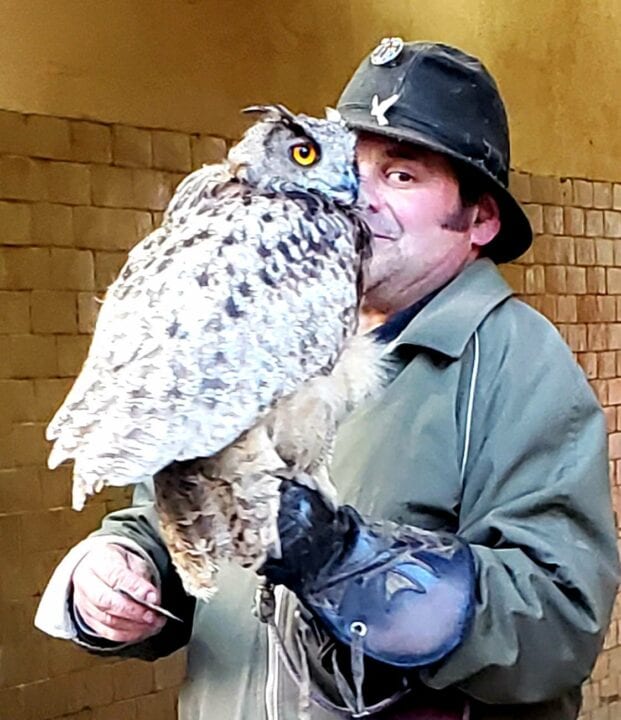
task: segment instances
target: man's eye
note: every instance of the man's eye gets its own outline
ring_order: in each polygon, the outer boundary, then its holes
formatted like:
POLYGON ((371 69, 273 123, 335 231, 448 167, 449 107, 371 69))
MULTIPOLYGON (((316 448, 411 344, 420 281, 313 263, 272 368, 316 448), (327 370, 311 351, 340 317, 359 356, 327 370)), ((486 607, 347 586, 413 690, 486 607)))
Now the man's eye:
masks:
POLYGON ((395 184, 400 185, 405 185, 413 183, 415 179, 410 173, 403 171, 392 171, 388 173, 388 179, 395 184))

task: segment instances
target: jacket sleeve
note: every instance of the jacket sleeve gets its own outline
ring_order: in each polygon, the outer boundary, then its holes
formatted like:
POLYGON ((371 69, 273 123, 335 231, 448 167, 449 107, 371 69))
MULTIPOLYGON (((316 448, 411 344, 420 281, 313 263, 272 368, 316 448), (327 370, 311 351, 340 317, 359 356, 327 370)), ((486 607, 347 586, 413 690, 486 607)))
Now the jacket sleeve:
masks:
POLYGON ((104 518, 101 528, 93 533, 92 537, 102 536, 112 538, 116 536, 122 541, 128 539, 151 560, 158 573, 156 580, 160 584, 162 606, 178 616, 184 622, 180 624, 169 620, 159 633, 140 643, 119 645, 89 636, 82 637, 83 643, 94 652, 99 651, 124 657, 134 657, 147 660, 154 660, 169 654, 187 644, 191 636, 195 603, 195 599, 187 595, 183 589, 181 581, 173 565, 169 554, 159 535, 157 518, 150 488, 143 486, 138 486, 134 494, 134 503, 131 507, 114 512, 104 518))
POLYGON ((532 703, 555 697, 587 679, 602 644, 610 617, 618 579, 616 536, 610 499, 605 418, 584 376, 567 347, 540 316, 531 320, 546 324, 537 348, 515 336, 498 352, 498 334, 517 332, 513 327, 498 328, 494 338, 482 331, 480 339, 480 363, 472 417, 471 443, 464 481, 458 534, 473 550, 477 579, 475 613, 471 629, 464 641, 446 660, 421 672, 422 681, 435 689, 456 686, 485 703, 532 703))

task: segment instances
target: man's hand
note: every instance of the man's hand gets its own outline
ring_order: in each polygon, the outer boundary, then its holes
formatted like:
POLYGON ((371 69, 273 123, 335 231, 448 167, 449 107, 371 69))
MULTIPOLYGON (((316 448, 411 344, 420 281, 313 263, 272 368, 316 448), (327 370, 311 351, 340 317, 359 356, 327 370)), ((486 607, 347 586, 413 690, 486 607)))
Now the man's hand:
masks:
POLYGON ((167 620, 122 594, 118 589, 124 589, 136 596, 156 604, 160 603, 160 593, 151 580, 151 573, 145 561, 122 546, 111 543, 90 551, 80 562, 73 572, 74 605, 81 617, 94 633, 108 640, 126 643, 138 642, 160 631, 167 620))

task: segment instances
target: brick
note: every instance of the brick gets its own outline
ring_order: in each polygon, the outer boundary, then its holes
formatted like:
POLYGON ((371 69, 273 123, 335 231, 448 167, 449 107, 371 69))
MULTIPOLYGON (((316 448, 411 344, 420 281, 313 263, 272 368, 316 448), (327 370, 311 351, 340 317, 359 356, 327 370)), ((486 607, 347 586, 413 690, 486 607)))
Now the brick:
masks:
POLYGON ((499 269, 504 278, 513 290, 517 293, 523 293, 525 290, 525 286, 524 279, 525 269, 519 265, 511 264, 501 264, 499 269))
MULTIPOLYGON (((191 146, 192 168, 198 168, 205 164, 209 164, 221 162, 226 156, 227 152, 225 141, 221 138, 201 135, 201 136, 191 136, 191 146)), ((530 180, 528 175, 512 172, 510 178, 510 188, 515 197, 522 202, 526 202, 530 201, 530 180)))
POLYGON ((49 201, 77 205, 89 204, 91 199, 91 188, 89 167, 84 164, 51 161, 43 164, 43 174, 45 179, 46 197, 49 201))
POLYGON ((559 181, 553 177, 532 175, 530 184, 531 186, 531 193, 532 201, 536 203, 557 205, 561 203, 561 196, 560 192, 559 181))
POLYGON ((587 338, 587 325, 565 325, 561 323, 558 328, 565 341, 574 352, 583 352, 588 349, 587 338))
POLYGON ((608 406, 608 407, 603 408, 605 417, 606 423, 607 432, 615 432, 617 428, 616 427, 616 412, 617 408, 608 406))
POLYGON ((67 508, 44 509, 19 515, 20 528, 19 532, 22 539, 24 553, 31 554, 54 551, 62 551, 71 546, 72 540, 79 532, 83 532, 81 537, 85 537, 88 533, 88 528, 94 527, 93 514, 98 512, 97 507, 91 504, 86 506, 84 510, 79 513, 67 508), (86 524, 84 518, 88 518, 86 524))
POLYGON ((621 348, 621 323, 607 324, 608 343, 607 344, 609 349, 620 350, 621 348))
POLYGON ((129 660, 125 662, 117 664, 113 667, 113 672, 114 700, 123 700, 150 693, 154 688, 154 670, 152 664, 142 662, 135 660, 129 660))
POLYGON ((610 266, 614 265, 614 244, 612 240, 601 238, 595 238, 594 243, 595 247, 596 261, 596 265, 610 266))
POLYGON ((70 377, 77 376, 81 369, 90 345, 90 337, 85 335, 62 335, 57 337, 58 343, 58 373, 60 377, 70 377))
POLYGON ((136 211, 133 215, 137 239, 142 239, 152 232, 153 228, 153 220, 150 212, 136 211))
POLYGON ((545 286, 546 292, 554 294, 561 294, 566 292, 566 270, 565 266, 556 266, 550 265, 545 267, 545 286))
POLYGON ((587 292, 594 294, 606 294, 606 269, 601 267, 586 267, 587 292))
POLYGON ((8 713, 7 720, 26 720, 26 710, 23 693, 23 689, 20 685, 8 688, 0 689, 0 706, 8 713))
POLYGON ((563 221, 565 232, 572 236, 579 236, 584 234, 585 221, 584 218, 584 212, 581 208, 567 207, 562 208, 563 214, 563 221))
POLYGON ((71 121, 69 126, 70 132, 72 155, 72 160, 94 163, 109 163, 112 159, 112 133, 110 127, 102 124, 83 121, 71 121))
POLYGON ((183 133, 167 131, 152 131, 153 168, 180 172, 190 172, 192 165, 191 158, 190 141, 189 136, 183 133))
POLYGON ((590 237, 603 236, 604 232, 604 216, 602 211, 598 210, 587 210, 585 214, 585 232, 586 236, 590 237))
POLYGON ((74 674, 67 674, 50 679, 46 679, 34 683, 30 683, 24 687, 24 701, 28 712, 27 716, 28 720, 46 720, 62 716, 81 709, 74 706, 71 699, 74 694, 75 681, 74 674))
POLYGON ((47 189, 41 162, 23 157, 6 155, 0 158, 0 195, 5 199, 30 200, 42 200, 47 199, 47 189))
POLYGON ((106 250, 129 250, 143 235, 139 234, 143 231, 144 215, 148 216, 149 225, 151 221, 149 214, 126 209, 99 208, 89 207, 76 207, 73 212, 75 244, 79 247, 106 250))
POLYGON ((621 268, 606 268, 606 282, 608 293, 613 294, 621 294, 621 268))
POLYGON ((185 651, 179 651, 168 657, 157 660, 154 664, 155 690, 177 687, 182 684, 186 676, 186 656, 185 651))
POLYGON ((573 181, 573 188, 574 192, 573 197, 573 204, 579 207, 583 207, 588 208, 593 207, 593 187, 592 183, 584 180, 577 179, 573 181))
POLYGON ((609 238, 621 238, 621 212, 607 211, 604 214, 604 235, 609 238))
POLYGON ((168 204, 171 197, 170 185, 167 175, 161 171, 146 169, 134 169, 132 172, 132 179, 133 195, 135 203, 135 207, 153 210, 164 210, 168 204))
MULTIPOLYGON (((93 667, 78 670, 75 674, 75 679, 79 682, 75 682, 76 696, 76 705, 83 707, 88 705, 92 708, 110 706, 114 701, 114 676, 127 665, 124 661, 113 665, 103 666, 99 664, 93 667)), ((127 668, 125 672, 128 676, 130 682, 133 668, 127 668)))
POLYGON ((35 379, 33 385, 34 398, 31 413, 32 417, 24 418, 25 419, 31 419, 46 423, 50 421, 53 415, 59 408, 67 394, 72 384, 72 379, 68 378, 46 378, 44 379, 35 379))
POLYGON ((137 716, 137 705, 135 700, 125 700, 127 701, 120 702, 104 707, 94 709, 93 714, 93 720, 136 720, 137 716))
MULTIPOLYGON (((9 469, 14 468, 15 464, 14 452, 14 448, 12 440, 12 423, 10 428, 7 433, 4 427, 1 428, 2 432, 0 432, 0 469, 9 469)), ((1 594, 1 585, 0 587, 0 596, 1 594)), ((5 580, 3 577, 3 583, 5 580)))
POLYGON ((586 272, 585 268, 568 266, 566 269, 567 292, 571 294, 586 294, 586 272))
POLYGON ((92 166, 91 171, 92 193, 93 204, 97 206, 128 208, 135 207, 133 193, 132 170, 128 168, 108 166, 101 166, 92 166))
POLYGON ((22 335, 9 336, 8 343, 12 376, 17 379, 26 378, 50 377, 57 376, 58 368, 56 348, 56 338, 52 336, 22 335))
POLYGON ((23 155, 27 154, 25 127, 25 116, 19 113, 2 110, 0 112, 0 153, 7 154, 23 155))
POLYGON ((562 295, 557 297, 557 302, 556 307, 557 311, 555 320, 564 323, 570 323, 577 322, 576 296, 572 296, 562 295))
POLYGON ((562 265, 571 264, 575 264, 575 256, 574 239, 569 237, 560 236, 542 235, 535 242, 533 247, 534 251, 534 258, 537 263, 562 265))
POLYGON ((163 691, 138 698, 136 703, 137 709, 137 720, 177 720, 175 697, 174 691, 163 691))
POLYGON ((595 246, 593 238, 577 238, 574 239, 576 258, 576 262, 580 265, 587 266, 596 264, 595 253, 595 246))
POLYGON ((609 402, 613 405, 621 405, 621 378, 615 378, 610 380, 609 387, 609 402))
POLYGON ((71 146, 68 120, 60 118, 42 115, 30 115, 25 118, 24 130, 26 137, 27 154, 36 157, 59 160, 66 160, 71 159, 71 146))
POLYGON ((538 265, 534 265, 525 267, 524 285, 525 289, 524 292, 531 294, 540 294, 545 292, 545 271, 544 266, 538 265))
MULTIPOLYGON (((14 467, 0 470, 0 506, 4 513, 25 512, 42 507, 41 494, 39 478, 35 469, 27 467, 14 467)), ((0 617, 6 622, 6 616, 0 610, 0 617)))
POLYGON ((49 250, 42 248, 29 248, 1 248, 0 253, 3 267, 0 276, 1 285, 8 289, 23 290, 29 290, 35 288, 49 288, 51 263, 49 250))
POLYGON ((559 178, 559 187, 560 191, 561 203, 564 207, 572 204, 573 196, 573 184, 571 178, 559 178))
POLYGON ((528 218, 534 233, 540 235, 543 231, 543 208, 541 205, 531 204, 524 204, 523 208, 528 218))
POLYGON ((115 125, 112 129, 112 134, 113 160, 115 164, 124 166, 135 167, 150 167, 152 163, 152 156, 151 133, 147 130, 119 125, 115 125))
POLYGON ((31 232, 32 244, 37 245, 71 246, 73 242, 73 230, 72 209, 66 205, 47 203, 35 203, 30 206, 32 218, 31 223, 31 232))
POLYGON ((555 235, 562 235, 564 231, 563 218, 563 208, 561 207, 548 205, 543 207, 543 224, 545 233, 555 235))
POLYGON ((593 182, 593 207, 601 209, 608 209, 612 208, 612 184, 607 182, 593 182))
POLYGON ((26 333, 30 332, 30 320, 29 293, 22 291, 0 291, 0 334, 26 333))
POLYGON ((14 447, 14 462, 17 467, 40 465, 46 462, 49 451, 49 447, 45 440, 45 427, 43 423, 32 423, 16 423, 13 430, 12 439, 14 447))
POLYGON ((50 286, 55 289, 88 290, 94 289, 95 283, 93 254, 87 250, 83 250, 59 248, 52 248, 50 260, 50 286))
MULTIPOLYGON (((77 301, 78 303, 78 332, 88 334, 94 331, 96 320, 101 302, 92 292, 78 293, 77 301)), ((95 276, 97 279, 97 256, 95 259, 95 276)))
POLYGON ((615 298, 606 296, 586 296, 577 298, 577 316, 578 322, 614 322, 617 318, 615 298))
MULTIPOLYGON (((597 362, 597 373, 599 378, 614 378, 616 374, 616 353, 613 351, 598 353, 597 362)), ((609 402, 612 402, 611 397, 611 384, 609 384, 609 402)))
MULTIPOLYGON (((99 686, 106 686, 106 689, 112 687, 107 674, 108 666, 104 665, 80 647, 70 642, 54 641, 49 643, 48 652, 48 666, 51 677, 68 673, 72 673, 92 667, 96 663, 98 664, 97 671, 99 674, 99 686)), ((96 697, 92 695, 88 701, 84 704, 91 705, 95 705, 96 697)), ((102 687, 99 687, 94 690, 99 693, 102 687)))
POLYGON ((30 243, 31 220, 30 205, 16 202, 0 202, 0 244, 9 245, 23 245, 30 243))
POLYGON ((127 259, 127 254, 120 252, 97 252, 95 255, 95 281, 97 290, 106 290, 109 286, 116 278, 127 259))
MULTIPOLYGON (((4 646, 2 654, 2 664, 0 668, 0 686, 12 686, 43 679, 48 675, 46 652, 37 638, 28 638, 19 643, 4 646)), ((28 709, 27 694, 24 699, 28 709)), ((40 718, 50 717, 41 714, 40 718)))
POLYGON ((31 309, 32 329, 34 333, 46 334, 55 333, 77 333, 77 300, 75 292, 65 291, 58 291, 38 290, 31 293, 31 309))
POLYGON ((68 508, 71 504, 71 467, 67 466, 62 466, 52 471, 45 468, 37 468, 37 474, 39 479, 42 502, 43 507, 50 509, 53 508, 68 508))
POLYGON ((587 325, 587 344, 589 349, 597 351, 609 349, 609 326, 603 323, 591 323, 587 325))
POLYGON ((588 379, 593 379, 597 377, 597 353, 594 352, 578 353, 577 360, 583 369, 588 379))
POLYGON ((615 183, 613 187, 613 208, 616 210, 621 210, 621 184, 615 183))
POLYGON ((8 416, 11 421, 30 421, 38 419, 36 415, 35 402, 35 384, 30 380, 5 379, 0 381, 0 396, 2 399, 2 414, 8 416))
POLYGON ((621 433, 613 433, 609 435, 609 457, 615 459, 621 458, 621 433))
POLYGON ((608 405, 608 380, 600 380, 598 379, 590 382, 592 389, 596 395, 599 402, 604 407, 608 405))

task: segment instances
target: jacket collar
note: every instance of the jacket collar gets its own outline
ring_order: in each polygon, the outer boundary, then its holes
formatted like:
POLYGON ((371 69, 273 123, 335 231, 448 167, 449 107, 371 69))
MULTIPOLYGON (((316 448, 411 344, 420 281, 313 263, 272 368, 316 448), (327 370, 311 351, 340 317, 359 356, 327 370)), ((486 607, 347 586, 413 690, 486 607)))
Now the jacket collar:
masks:
POLYGON ((495 264, 487 258, 480 258, 467 267, 431 300, 409 323, 395 341, 394 347, 409 345, 424 347, 455 359, 461 356, 469 340, 479 325, 491 310, 514 293, 502 277, 495 264))

